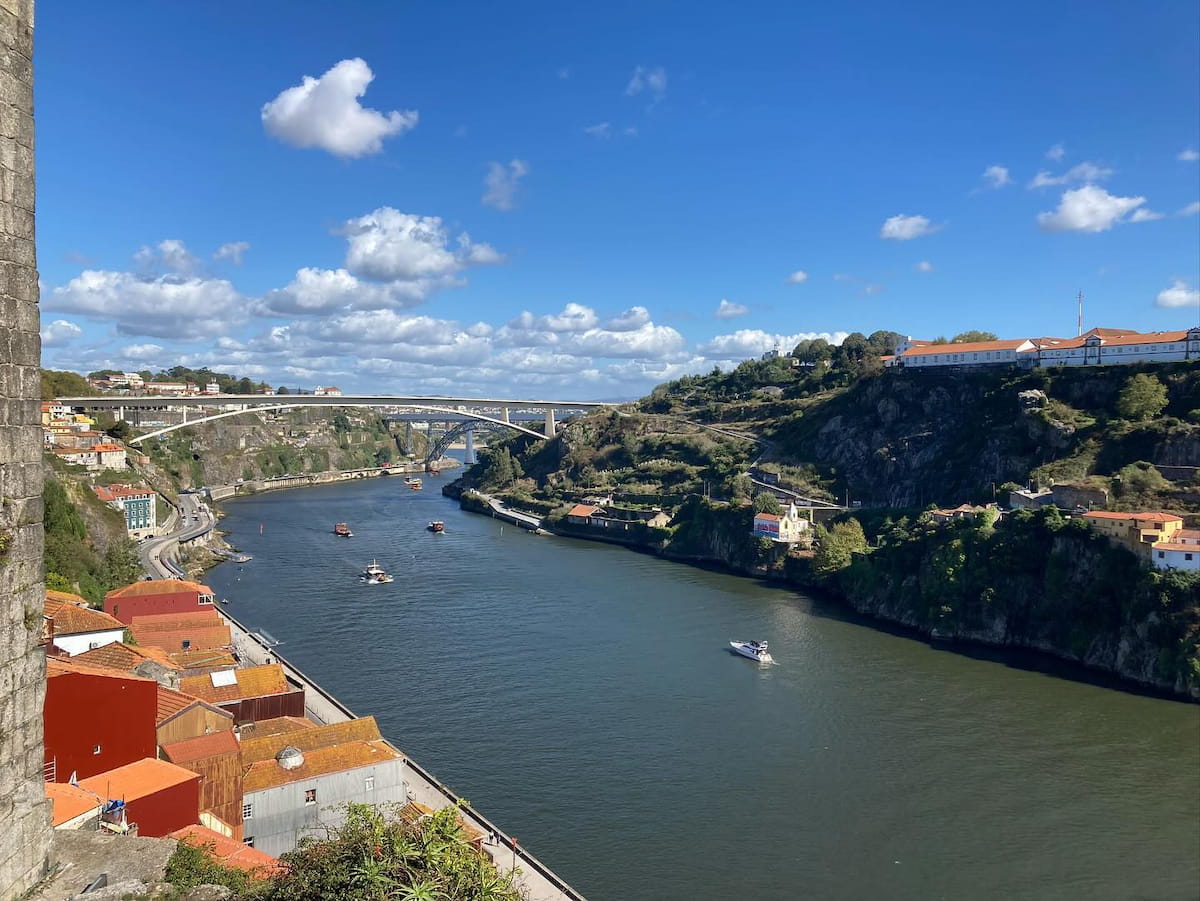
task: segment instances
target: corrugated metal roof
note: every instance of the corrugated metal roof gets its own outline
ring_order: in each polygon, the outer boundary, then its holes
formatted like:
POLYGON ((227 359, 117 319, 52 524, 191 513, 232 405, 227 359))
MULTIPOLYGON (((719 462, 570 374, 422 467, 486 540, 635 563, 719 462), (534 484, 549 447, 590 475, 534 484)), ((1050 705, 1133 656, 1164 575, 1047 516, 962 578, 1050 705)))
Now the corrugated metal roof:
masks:
POLYGON ((161 746, 162 752, 170 762, 182 765, 198 760, 225 754, 237 754, 240 750, 240 743, 231 729, 216 732, 161 746))
POLYGON ((153 683, 154 680, 131 674, 117 671, 112 669, 80 663, 70 657, 47 657, 47 678, 53 678, 57 676, 69 674, 79 674, 95 676, 106 678, 153 683))
POLYGON ((232 725, 232 714, 215 707, 199 699, 159 685, 157 697, 157 711, 156 724, 161 727, 166 721, 195 704, 200 704, 223 717, 228 718, 232 725))
POLYGON ((317 724, 306 718, 287 716, 256 721, 242 728, 243 741, 262 738, 316 728, 317 724))
POLYGON ((237 661, 230 650, 220 648, 171 652, 167 656, 176 666, 185 669, 229 667, 236 667, 237 661))
POLYGON ((567 516, 589 517, 596 513, 599 508, 591 505, 577 504, 569 510, 567 516))

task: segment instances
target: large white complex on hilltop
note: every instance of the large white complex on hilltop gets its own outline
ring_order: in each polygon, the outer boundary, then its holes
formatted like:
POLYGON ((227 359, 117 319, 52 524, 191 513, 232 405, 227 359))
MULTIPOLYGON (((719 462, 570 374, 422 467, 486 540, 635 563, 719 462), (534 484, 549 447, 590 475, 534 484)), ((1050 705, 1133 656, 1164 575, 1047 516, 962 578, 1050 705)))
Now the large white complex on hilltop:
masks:
POLYGON ((935 343, 907 338, 897 347, 895 356, 884 359, 887 366, 912 367, 1015 365, 1028 367, 1109 365, 1200 360, 1200 327, 1178 331, 1141 333, 1131 330, 1095 328, 1073 338, 1042 337, 967 343, 935 343))

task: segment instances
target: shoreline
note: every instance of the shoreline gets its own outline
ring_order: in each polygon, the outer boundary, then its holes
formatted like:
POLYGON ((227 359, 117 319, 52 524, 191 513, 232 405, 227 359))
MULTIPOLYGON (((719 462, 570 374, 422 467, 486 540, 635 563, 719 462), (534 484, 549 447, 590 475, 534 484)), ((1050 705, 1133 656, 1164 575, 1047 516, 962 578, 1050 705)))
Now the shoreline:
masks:
MULTIPOLYGON (((674 555, 637 542, 556 530, 543 524, 541 529, 557 537, 616 546, 671 562, 757 581, 764 584, 805 593, 817 600, 834 606, 855 624, 918 640, 935 650, 943 650, 978 659, 987 659, 1027 671, 1041 672, 1061 678, 1140 696, 1191 704, 1200 703, 1200 697, 1130 678, 1112 670, 1096 666, 1035 646, 998 643, 970 637, 938 636, 918 626, 858 610, 843 596, 819 587, 800 584, 772 574, 747 571, 720 559, 697 556, 674 555)), ((454 481, 443 487, 443 494, 459 503, 460 510, 480 515, 490 515, 463 502, 465 490, 454 481)))

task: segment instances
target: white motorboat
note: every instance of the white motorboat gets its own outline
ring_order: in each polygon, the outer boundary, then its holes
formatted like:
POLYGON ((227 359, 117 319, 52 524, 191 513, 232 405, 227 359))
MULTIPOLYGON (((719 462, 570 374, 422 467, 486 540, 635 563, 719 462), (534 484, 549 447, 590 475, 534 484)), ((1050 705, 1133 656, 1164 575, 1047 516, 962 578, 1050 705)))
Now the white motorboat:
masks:
POLYGON ((372 564, 367 567, 359 576, 360 581, 365 584, 384 584, 393 582, 394 580, 392 576, 388 574, 373 560, 372 564))
POLYGON ((768 641, 730 641, 730 645, 736 653, 762 663, 774 663, 773 659, 768 650, 768 641))

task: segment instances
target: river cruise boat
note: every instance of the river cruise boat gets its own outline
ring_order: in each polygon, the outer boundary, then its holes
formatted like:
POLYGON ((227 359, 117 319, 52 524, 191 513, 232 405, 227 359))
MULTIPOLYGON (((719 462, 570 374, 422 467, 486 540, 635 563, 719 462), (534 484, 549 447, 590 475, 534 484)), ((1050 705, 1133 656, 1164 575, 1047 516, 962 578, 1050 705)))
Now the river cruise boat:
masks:
POLYGON ((404 484, 409 488, 413 490, 421 490, 423 486, 421 478, 409 476, 404 479, 404 484))
POLYGON ((736 653, 762 663, 774 663, 773 659, 768 650, 768 641, 730 641, 730 645, 736 653))
POLYGON ((378 566, 377 561, 373 560, 371 565, 368 566, 359 576, 360 581, 365 584, 383 584, 390 583, 394 581, 393 577, 385 572, 382 568, 378 566))
POLYGON ((440 521, 430 521, 427 526, 428 531, 435 533, 443 533, 445 528, 444 526, 444 522, 440 521))
POLYGON ((435 467, 430 467, 428 470, 429 474, 434 475, 440 475, 440 469, 435 467))
POLYGON ((345 522, 336 523, 333 529, 333 534, 339 537, 349 538, 353 537, 353 533, 345 522))

